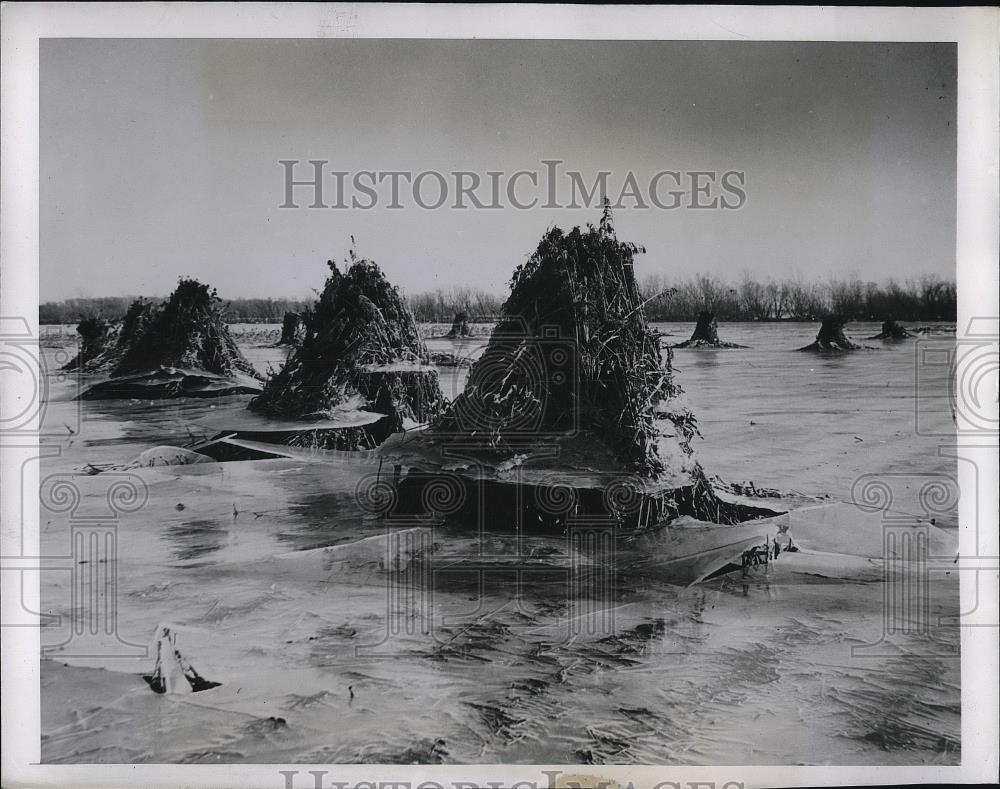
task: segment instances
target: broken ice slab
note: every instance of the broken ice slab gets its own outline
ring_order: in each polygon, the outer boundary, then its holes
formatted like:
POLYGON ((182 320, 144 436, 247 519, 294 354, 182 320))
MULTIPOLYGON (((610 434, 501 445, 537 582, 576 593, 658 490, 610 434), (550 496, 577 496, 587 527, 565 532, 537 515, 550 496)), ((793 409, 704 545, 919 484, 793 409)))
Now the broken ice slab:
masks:
MULTIPOLYGON (((796 546, 807 551, 841 554, 876 559, 905 560, 910 544, 925 551, 924 557, 951 560, 957 555, 957 536, 933 525, 928 517, 861 507, 851 502, 840 502, 832 504, 809 506, 788 512, 789 530, 796 546), (919 546, 912 541, 920 540, 919 546)), ((921 560, 916 554, 911 554, 915 560, 921 560)))
POLYGON ((622 567, 628 571, 659 578, 676 585, 690 585, 698 583, 718 572, 739 569, 743 553, 756 547, 771 547, 778 538, 780 544, 787 539, 788 513, 774 517, 757 519, 729 526, 690 520, 680 526, 674 525, 637 535, 616 548, 624 560, 622 567))
POLYGON ((198 421, 198 425, 207 432, 215 431, 214 440, 224 435, 239 439, 277 444, 287 444, 295 438, 319 431, 332 431, 371 427, 388 418, 386 414, 375 411, 363 410, 359 407, 348 407, 333 410, 328 416, 293 418, 263 414, 248 410, 230 411, 207 417, 198 421))
POLYGON ((213 458, 192 449, 167 445, 160 445, 143 451, 131 461, 125 465, 125 468, 143 468, 163 466, 173 466, 199 464, 212 462, 213 458))
POLYGON ((77 399, 84 400, 123 399, 157 400, 184 397, 218 397, 235 394, 254 394, 261 391, 261 384, 250 376, 239 374, 232 376, 224 376, 199 370, 170 367, 160 367, 155 370, 114 378, 97 383, 82 392, 77 399))
POLYGON ((405 572, 413 562, 417 561, 433 552, 434 548, 431 529, 424 527, 414 527, 381 534, 343 544, 302 551, 291 552, 277 555, 274 559, 284 572, 292 573, 297 580, 335 581, 339 574, 359 570, 384 573, 396 573, 405 572))

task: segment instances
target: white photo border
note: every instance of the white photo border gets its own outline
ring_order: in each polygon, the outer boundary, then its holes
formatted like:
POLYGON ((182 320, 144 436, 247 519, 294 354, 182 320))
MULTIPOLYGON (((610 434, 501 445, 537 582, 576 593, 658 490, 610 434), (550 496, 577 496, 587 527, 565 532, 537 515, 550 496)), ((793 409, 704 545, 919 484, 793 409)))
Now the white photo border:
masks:
MULTIPOLYGON (((480 5, 253 3, 152 3, 4 4, 2 8, 2 210, 0 214, 0 317, 23 316, 33 337, 38 333, 39 193, 39 39, 52 37, 153 38, 365 38, 846 41, 956 42, 958 46, 957 229, 958 337, 978 319, 997 325, 998 307, 1000 115, 1000 11, 994 8, 877 8, 843 7, 480 5)), ((446 787, 459 781, 467 787, 527 781, 549 786, 547 770, 649 788, 665 782, 774 787, 950 782, 995 782, 997 775, 998 688, 997 565, 998 514, 996 437, 987 435, 985 442, 960 439, 957 454, 974 451, 979 475, 971 463, 958 463, 960 486, 967 493, 960 505, 960 555, 984 558, 984 572, 960 573, 962 612, 974 610, 986 626, 965 627, 962 634, 962 763, 958 766, 883 767, 753 766, 704 767, 674 766, 391 765, 39 765, 39 634, 36 627, 2 628, 3 736, 3 786, 117 787, 216 786, 285 787, 281 770, 300 770, 299 787, 307 769, 329 770, 328 779, 350 784, 435 781, 446 787)), ((38 555, 38 500, 9 485, 39 451, 29 442, 0 442, 2 557, 38 555), (36 525, 20 539, 21 518, 36 525)), ((20 605, 20 573, 3 573, 4 622, 9 605, 20 605)), ((29 384, 6 377, 2 397, 8 403, 34 395, 29 384)), ((38 586, 24 590, 28 607, 38 602, 38 586)))

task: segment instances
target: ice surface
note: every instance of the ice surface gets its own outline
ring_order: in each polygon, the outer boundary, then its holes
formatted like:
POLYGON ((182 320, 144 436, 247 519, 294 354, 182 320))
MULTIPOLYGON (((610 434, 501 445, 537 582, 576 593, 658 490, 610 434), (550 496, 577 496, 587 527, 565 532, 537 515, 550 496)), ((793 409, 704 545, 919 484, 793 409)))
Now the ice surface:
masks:
MULTIPOLYGON (((116 581, 117 629, 78 647, 71 626, 88 602, 75 600, 70 566, 42 574, 42 611, 61 618, 42 630, 42 760, 46 762, 636 762, 666 764, 955 764, 960 758, 958 631, 958 575, 944 562, 925 569, 880 554, 886 535, 907 527, 922 530, 944 556, 951 547, 958 514, 953 502, 928 511, 923 482, 955 475, 955 463, 937 450, 952 424, 943 370, 919 370, 912 342, 883 351, 823 359, 793 352, 815 336, 815 324, 723 324, 725 338, 751 347, 737 351, 675 351, 674 364, 705 439, 694 443, 705 470, 729 480, 823 496, 836 507, 789 516, 798 550, 743 578, 739 572, 688 589, 667 582, 649 550, 643 563, 569 536, 533 537, 430 527, 434 574, 419 560, 386 571, 369 548, 386 545, 385 530, 357 496, 380 472, 374 453, 345 453, 274 460, 149 468, 133 471, 148 488, 148 503, 116 522, 117 553, 107 567, 116 581), (186 661, 219 687, 183 695, 156 694, 140 676, 152 671, 156 655, 148 647, 161 624, 168 624, 186 661), (850 504, 858 479, 874 473, 892 489, 894 522, 850 504), (916 580, 927 593, 919 606, 889 606, 899 576, 916 580), (359 558, 339 565, 335 582, 322 572, 329 545, 359 558), (929 429, 915 431, 918 405, 929 429)), ((109 474, 85 475, 86 464, 123 463, 155 446, 183 444, 244 411, 248 397, 155 402, 72 402, 76 380, 52 373, 45 422, 55 428, 40 476, 68 474, 80 491, 75 518, 106 512, 109 474)), ((46 555, 72 557, 70 521, 42 492, 41 541, 46 555)), ((262 368, 286 352, 261 346, 243 349, 262 368)), ((441 368, 441 384, 453 395, 468 370, 441 368)), ((847 333, 859 338, 878 331, 877 324, 856 324, 847 333)), ((486 344, 478 337, 462 341, 462 354, 486 344)), ((691 324, 660 327, 683 338, 691 324)), ((947 350, 954 337, 932 340, 947 350)))

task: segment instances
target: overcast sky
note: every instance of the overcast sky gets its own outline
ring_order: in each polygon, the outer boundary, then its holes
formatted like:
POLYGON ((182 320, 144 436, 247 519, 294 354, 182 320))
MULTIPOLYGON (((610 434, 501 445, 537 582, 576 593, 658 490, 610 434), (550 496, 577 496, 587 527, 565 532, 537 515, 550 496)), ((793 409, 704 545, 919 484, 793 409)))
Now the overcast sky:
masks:
POLYGON ((953 44, 869 44, 714 42, 48 40, 41 43, 41 298, 169 293, 182 274, 216 285, 221 296, 306 296, 325 279, 325 260, 345 258, 353 233, 359 254, 376 260, 396 284, 411 292, 464 284, 503 293, 512 270, 532 252, 545 228, 598 220, 598 209, 421 209, 409 196, 395 209, 284 209, 283 159, 326 159, 335 170, 405 170, 543 172, 542 159, 559 159, 591 180, 599 169, 611 171, 612 199, 630 170, 642 185, 660 170, 745 171, 746 204, 739 210, 637 209, 629 202, 615 214, 618 236, 646 246, 636 271, 683 277, 705 272, 736 280, 747 270, 759 277, 904 279, 926 273, 955 277, 956 50, 953 44))

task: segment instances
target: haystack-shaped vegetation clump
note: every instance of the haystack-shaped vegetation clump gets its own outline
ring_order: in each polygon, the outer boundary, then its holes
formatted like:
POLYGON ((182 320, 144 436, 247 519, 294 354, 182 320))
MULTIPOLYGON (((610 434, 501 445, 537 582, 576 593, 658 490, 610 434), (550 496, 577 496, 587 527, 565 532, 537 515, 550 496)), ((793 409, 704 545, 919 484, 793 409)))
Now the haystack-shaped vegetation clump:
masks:
POLYGON ((575 516, 607 518, 627 529, 645 528, 683 514, 727 524, 772 513, 720 501, 692 455, 691 440, 698 433, 695 418, 679 401, 680 390, 672 378, 670 349, 661 353, 657 335, 648 327, 634 277, 633 258, 642 248, 617 239, 607 206, 599 227, 548 230, 532 257, 514 272, 510 293, 484 353, 471 366, 464 391, 418 436, 393 438, 378 451, 399 475, 397 511, 408 513, 434 507, 441 490, 459 485, 462 492, 449 498, 456 523, 480 523, 484 517, 489 528, 561 529, 575 516))
POLYGON ((99 358, 102 369, 110 369, 112 377, 93 386, 81 393, 79 399, 164 399, 189 396, 210 397, 259 391, 261 376, 239 350, 229 333, 218 296, 206 285, 190 279, 182 279, 169 299, 163 305, 153 305, 141 300, 133 301, 118 330, 116 343, 99 358))
POLYGON ((106 353, 115 343, 117 331, 117 326, 98 316, 83 318, 79 323, 76 330, 80 337, 80 348, 77 354, 61 368, 64 370, 88 369, 95 359, 106 353))
POLYGON ((468 315, 466 311, 461 311, 455 314, 451 328, 445 337, 452 339, 467 337, 472 333, 468 324, 468 315))
POLYGON ((277 346, 290 346, 300 344, 305 335, 305 327, 302 314, 295 312, 284 312, 281 334, 277 346))
POLYGON ((251 410, 276 417, 311 420, 335 420, 350 411, 368 411, 385 417, 375 425, 349 431, 315 432, 312 436, 315 445, 341 449, 368 448, 410 423, 424 423, 436 411, 442 399, 436 369, 431 365, 415 321, 398 289, 389 283, 378 266, 370 260, 356 258, 352 250, 349 264, 343 274, 332 260, 328 264, 331 271, 319 300, 305 315, 306 335, 282 369, 266 382, 263 392, 251 401, 251 410))
POLYGON ((696 431, 694 417, 685 409, 674 410, 667 405, 679 390, 673 383, 669 360, 662 361, 658 339, 646 324, 633 270, 634 255, 645 250, 632 243, 617 241, 608 210, 599 226, 565 232, 556 227, 546 233, 532 257, 513 274, 510 293, 486 350, 472 366, 465 391, 449 405, 434 426, 438 432, 468 432, 484 438, 492 445, 517 447, 539 436, 584 431, 610 450, 626 468, 643 476, 654 476, 664 469, 657 445, 663 421, 679 435, 685 448, 696 431))
POLYGON ((714 313, 707 311, 700 311, 695 328, 689 340, 673 346, 677 348, 742 348, 747 347, 738 344, 720 341, 718 334, 718 325, 714 313))
POLYGON ((820 329, 814 342, 799 349, 801 351, 850 351, 863 348, 849 339, 844 332, 844 327, 848 321, 840 315, 830 314, 823 318, 820 329))
POLYGON ((880 333, 867 339, 892 340, 903 340, 914 336, 896 321, 891 319, 883 322, 880 333))
POLYGON ((67 370, 78 369, 88 373, 109 372, 116 367, 129 349, 145 332, 159 308, 157 304, 138 298, 133 301, 120 321, 109 323, 100 318, 87 318, 80 322, 77 329, 81 336, 82 340, 80 353, 62 368, 67 370))
POLYGON ((214 289, 193 279, 181 279, 177 287, 161 309, 151 315, 140 308, 125 319, 133 321, 131 331, 138 332, 144 324, 146 328, 129 348, 111 373, 117 377, 153 370, 159 367, 169 367, 211 373, 221 376, 243 375, 258 379, 262 377, 240 351, 231 336, 224 318, 221 300, 214 289))
POLYGON ((122 319, 120 326, 120 331, 117 345, 124 350, 138 341, 152 324, 162 305, 157 303, 147 301, 141 297, 131 303, 122 319))

